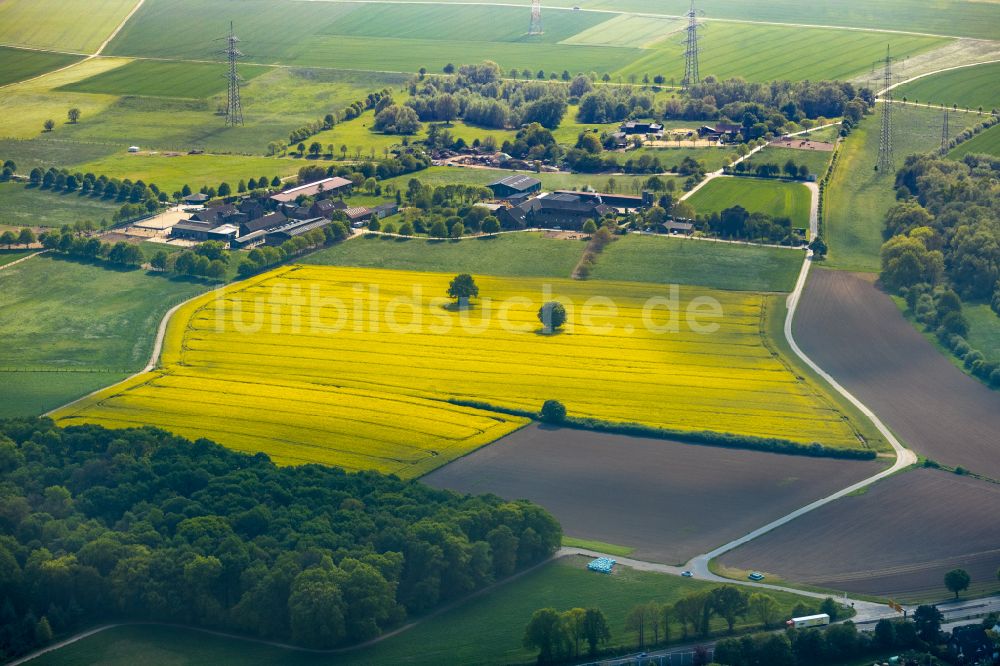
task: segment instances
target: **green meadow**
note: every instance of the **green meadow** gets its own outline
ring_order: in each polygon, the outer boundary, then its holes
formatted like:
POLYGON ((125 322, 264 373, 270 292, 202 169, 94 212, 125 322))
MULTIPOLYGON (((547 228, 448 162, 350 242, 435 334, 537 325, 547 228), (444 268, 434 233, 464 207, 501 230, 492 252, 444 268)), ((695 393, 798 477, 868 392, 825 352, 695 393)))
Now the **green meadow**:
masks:
POLYGON ((121 205, 114 202, 108 202, 75 193, 55 193, 50 191, 27 187, 20 183, 0 183, 0 225, 23 227, 57 227, 78 222, 91 222, 97 225, 102 219, 110 221, 115 212, 121 205))
POLYGON ((794 227, 808 227, 811 198, 809 190, 802 183, 739 177, 722 177, 711 181, 693 195, 688 200, 698 214, 707 214, 720 211, 738 204, 751 212, 765 213, 774 217, 783 216, 791 218, 794 227))
POLYGON ((0 331, 5 343, 0 349, 0 379, 9 398, 0 402, 0 417, 39 414, 121 379, 126 374, 139 370, 147 362, 159 321, 170 307, 207 289, 202 283, 168 279, 138 270, 124 271, 43 255, 0 271, 0 331))
POLYGON ((605 248, 591 274, 593 280, 633 281, 650 283, 694 285, 727 290, 765 292, 788 292, 792 290, 803 261, 804 253, 792 249, 765 247, 683 238, 631 234, 616 241, 605 248))

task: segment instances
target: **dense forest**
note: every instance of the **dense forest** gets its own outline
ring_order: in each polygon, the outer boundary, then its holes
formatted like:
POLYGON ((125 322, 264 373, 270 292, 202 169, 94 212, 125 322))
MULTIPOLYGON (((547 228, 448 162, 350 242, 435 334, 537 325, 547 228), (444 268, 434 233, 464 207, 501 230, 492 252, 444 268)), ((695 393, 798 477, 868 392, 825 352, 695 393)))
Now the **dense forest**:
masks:
POLYGON ((152 428, 112 430, 92 425, 60 429, 44 418, 0 421, 0 659, 7 659, 49 642, 54 635, 110 618, 164 621, 216 628, 323 649, 372 639, 413 615, 423 613, 549 557, 560 544, 561 528, 545 510, 526 502, 506 502, 496 497, 464 497, 394 477, 319 466, 277 467, 266 456, 235 453, 205 439, 192 442, 152 428))
POLYGON ((987 360, 981 352, 970 348, 965 339, 969 326, 962 312, 962 301, 990 302, 1000 317, 1000 185, 1000 159, 986 155, 969 155, 959 162, 930 155, 909 156, 896 177, 898 204, 888 211, 885 223, 881 281, 886 288, 905 296, 911 312, 963 360, 971 372, 996 387, 1000 387, 1000 366, 987 360))

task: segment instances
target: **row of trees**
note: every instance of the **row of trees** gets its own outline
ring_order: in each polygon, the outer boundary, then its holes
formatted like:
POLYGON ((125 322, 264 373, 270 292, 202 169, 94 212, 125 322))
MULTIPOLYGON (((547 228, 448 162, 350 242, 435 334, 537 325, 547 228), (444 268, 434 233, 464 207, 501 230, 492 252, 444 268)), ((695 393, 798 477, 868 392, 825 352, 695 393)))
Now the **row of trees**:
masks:
MULTIPOLYGON (((323 119, 308 123, 290 133, 288 144, 293 145, 303 142, 314 135, 333 128, 336 124, 356 118, 367 110, 380 108, 379 104, 386 99, 391 100, 391 93, 387 88, 381 91, 369 93, 365 99, 355 101, 338 111, 333 111, 325 115, 323 119)), ((275 142, 268 144, 269 153, 274 156, 285 147, 275 142)))
POLYGON ((734 166, 725 166, 725 172, 740 175, 752 175, 765 178, 771 178, 784 177, 792 179, 806 179, 811 175, 809 167, 805 164, 800 165, 790 158, 784 165, 770 162, 762 163, 751 162, 747 160, 741 161, 734 166))
MULTIPOLYGON (((634 605, 624 618, 623 630, 634 637, 634 645, 641 650, 670 643, 675 637, 685 640, 692 636, 703 638, 710 636, 713 617, 725 621, 727 633, 734 634, 738 621, 747 620, 767 630, 777 627, 784 617, 782 605, 773 597, 765 593, 751 593, 732 584, 689 593, 672 603, 662 603, 655 600, 634 605), (679 636, 673 632, 679 628, 679 636)), ((550 607, 535 611, 526 627, 523 642, 530 649, 538 649, 538 663, 547 663, 579 657, 582 644, 592 658, 612 639, 611 624, 599 608, 575 608, 560 613, 550 607)), ((820 604, 819 612, 828 613, 833 621, 840 617, 841 609, 832 598, 828 598, 820 604)), ((817 612, 800 604, 792 611, 793 615, 806 615, 817 612)), ((754 642, 748 637, 741 640, 729 639, 720 643, 741 646, 754 642)), ((764 660, 745 663, 749 664, 772 664, 764 660)))
POLYGON ((22 228, 16 233, 12 230, 5 230, 0 236, 0 245, 4 246, 8 249, 12 249, 13 245, 20 245, 26 248, 31 245, 37 242, 37 237, 33 230, 29 228, 22 228))
POLYGON ((70 232, 53 231, 41 234, 40 241, 45 249, 68 256, 94 261, 105 261, 113 265, 130 268, 136 268, 142 265, 145 259, 141 250, 137 245, 120 241, 113 244, 102 242, 98 237, 86 237, 70 232))
POLYGON ((60 430, 46 419, 0 421, 0 590, 4 599, 0 613, 0 657, 10 659, 65 631, 115 617, 182 623, 323 648, 369 640, 404 622, 412 614, 423 613, 549 557, 560 544, 561 530, 553 518, 534 504, 460 495, 375 473, 346 474, 342 469, 321 466, 277 467, 263 454, 251 456, 230 451, 204 439, 193 442, 150 428, 114 431, 91 425, 60 430))
POLYGON ((707 233, 723 238, 792 245, 801 245, 805 240, 793 233, 792 220, 784 216, 773 217, 765 213, 757 212, 751 213, 740 205, 736 205, 717 212, 696 216, 696 228, 707 233))

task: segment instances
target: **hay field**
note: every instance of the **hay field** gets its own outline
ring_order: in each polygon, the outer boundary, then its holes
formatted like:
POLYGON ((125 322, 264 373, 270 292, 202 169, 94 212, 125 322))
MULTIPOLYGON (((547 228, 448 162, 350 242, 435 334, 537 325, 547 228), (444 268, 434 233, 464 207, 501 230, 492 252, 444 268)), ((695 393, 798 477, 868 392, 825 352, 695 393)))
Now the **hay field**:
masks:
POLYGON ((451 275, 347 268, 297 266, 280 269, 195 300, 174 316, 165 343, 161 368, 57 413, 62 423, 95 422, 111 426, 153 424, 189 437, 212 436, 236 450, 264 451, 283 464, 317 462, 417 476, 519 428, 525 420, 450 404, 449 399, 471 400, 510 409, 537 410, 546 398, 563 400, 571 414, 693 431, 710 430, 846 447, 859 443, 844 416, 786 368, 760 338, 765 315, 764 296, 679 287, 674 311, 705 299, 716 299, 724 314, 716 320, 701 318, 701 323, 719 325, 715 333, 695 333, 682 316, 678 332, 655 332, 646 325, 669 325, 665 302, 644 311, 650 297, 669 297, 667 287, 629 283, 583 283, 560 279, 478 278, 483 301, 467 311, 447 307, 444 294, 451 275), (542 336, 536 314, 541 303, 557 296, 577 305, 564 333, 542 336), (585 302, 598 294, 605 300, 585 308, 585 302), (617 314, 607 311, 608 298, 617 306, 617 314))

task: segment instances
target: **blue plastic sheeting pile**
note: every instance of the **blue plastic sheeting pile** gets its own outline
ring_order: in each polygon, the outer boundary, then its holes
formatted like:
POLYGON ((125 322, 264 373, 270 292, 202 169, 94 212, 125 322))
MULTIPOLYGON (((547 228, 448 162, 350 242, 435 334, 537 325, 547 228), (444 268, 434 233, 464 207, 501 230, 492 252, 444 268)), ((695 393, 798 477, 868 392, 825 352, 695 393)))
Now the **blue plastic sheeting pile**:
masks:
POLYGON ((608 574, 612 573, 613 568, 616 564, 616 560, 605 557, 599 557, 590 562, 588 565, 589 570, 601 573, 608 574))

